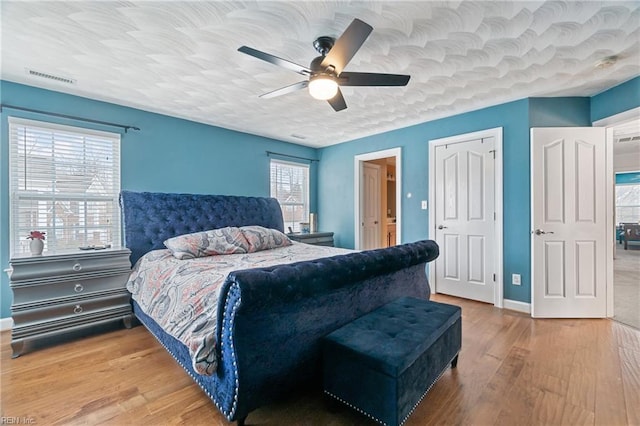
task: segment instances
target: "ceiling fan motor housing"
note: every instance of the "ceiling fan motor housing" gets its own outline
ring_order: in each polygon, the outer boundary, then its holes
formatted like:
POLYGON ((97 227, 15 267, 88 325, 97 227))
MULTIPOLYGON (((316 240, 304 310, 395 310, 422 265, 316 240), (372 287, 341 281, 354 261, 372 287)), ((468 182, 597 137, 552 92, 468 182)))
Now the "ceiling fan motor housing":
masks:
POLYGON ((321 54, 319 55, 325 56, 331 49, 334 46, 335 40, 334 38, 327 36, 321 36, 316 39, 313 43, 314 48, 321 54))
POLYGON ((323 67, 321 64, 324 59, 324 56, 318 56, 312 60, 309 67, 312 72, 312 76, 322 74, 330 76, 335 77, 336 75, 332 66, 327 67, 323 67))

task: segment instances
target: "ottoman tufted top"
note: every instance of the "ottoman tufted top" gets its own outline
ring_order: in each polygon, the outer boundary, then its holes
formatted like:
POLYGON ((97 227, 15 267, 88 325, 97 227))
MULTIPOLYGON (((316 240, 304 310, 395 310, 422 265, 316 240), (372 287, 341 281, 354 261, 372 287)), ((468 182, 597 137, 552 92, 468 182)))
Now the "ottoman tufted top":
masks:
POLYGON ((461 307, 409 297, 402 297, 359 318, 328 335, 325 339, 354 353, 362 363, 375 370, 397 377, 405 370, 423 353, 461 316, 461 307))

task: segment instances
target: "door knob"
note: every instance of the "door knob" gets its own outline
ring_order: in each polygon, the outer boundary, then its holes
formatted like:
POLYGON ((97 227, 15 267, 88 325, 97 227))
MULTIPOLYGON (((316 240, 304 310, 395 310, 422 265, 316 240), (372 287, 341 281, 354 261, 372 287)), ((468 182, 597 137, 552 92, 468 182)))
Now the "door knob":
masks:
POLYGON ((440 230, 445 229, 448 227, 441 225, 439 225, 438 228, 440 230))
POLYGON ((537 235, 550 234, 554 234, 554 232, 552 231, 544 231, 540 229, 537 229, 533 232, 537 235))

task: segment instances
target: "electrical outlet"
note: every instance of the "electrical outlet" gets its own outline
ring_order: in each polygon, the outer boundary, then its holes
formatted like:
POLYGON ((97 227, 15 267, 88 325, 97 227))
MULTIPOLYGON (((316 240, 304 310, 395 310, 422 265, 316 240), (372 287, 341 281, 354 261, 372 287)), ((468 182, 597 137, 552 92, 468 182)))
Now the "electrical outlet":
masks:
POLYGON ((521 285, 521 275, 519 274, 512 274, 512 284, 515 285, 521 285))
POLYGON ((426 200, 422 200, 421 203, 421 209, 426 210, 427 208, 427 202, 426 200))

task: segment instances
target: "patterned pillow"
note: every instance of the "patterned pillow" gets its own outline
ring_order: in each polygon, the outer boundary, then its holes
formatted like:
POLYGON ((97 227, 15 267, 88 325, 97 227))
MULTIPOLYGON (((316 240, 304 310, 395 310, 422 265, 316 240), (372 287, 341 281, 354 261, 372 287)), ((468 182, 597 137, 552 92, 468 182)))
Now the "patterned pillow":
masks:
POLYGON ((249 253, 276 248, 288 246, 292 244, 291 240, 283 233, 275 229, 266 228, 259 226, 245 226, 240 228, 241 231, 248 243, 248 251, 249 253))
POLYGON ((247 253, 250 246, 243 233, 236 227, 227 227, 217 229, 189 234, 182 235, 165 240, 164 245, 168 248, 177 259, 190 259, 215 255, 220 255, 242 253, 247 253))

